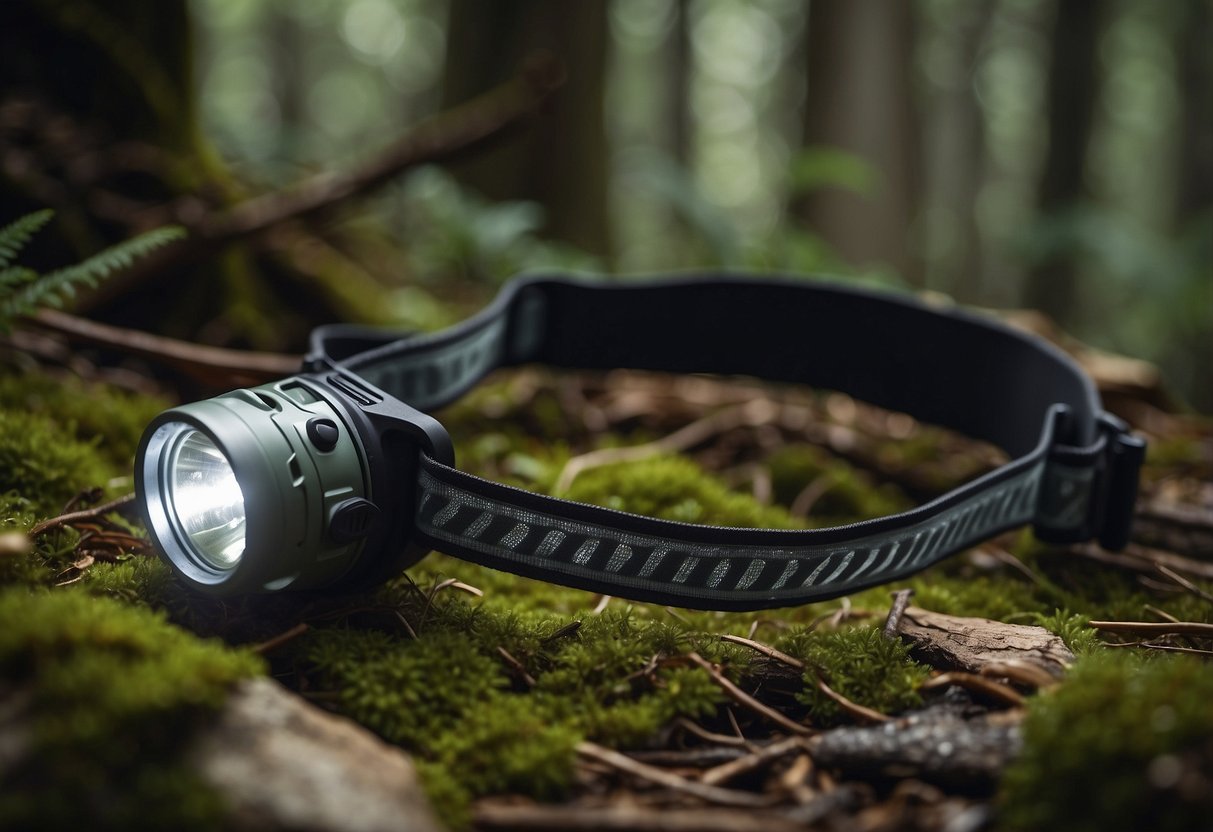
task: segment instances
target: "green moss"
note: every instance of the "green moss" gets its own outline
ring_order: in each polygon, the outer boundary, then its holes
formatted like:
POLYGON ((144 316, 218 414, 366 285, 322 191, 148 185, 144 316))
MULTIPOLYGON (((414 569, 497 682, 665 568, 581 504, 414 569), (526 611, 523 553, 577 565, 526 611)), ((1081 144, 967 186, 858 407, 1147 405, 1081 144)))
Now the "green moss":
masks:
MULTIPOLYGON (((68 435, 92 448, 94 456, 110 470, 109 476, 129 475, 137 444, 143 430, 152 418, 169 405, 157 397, 132 394, 102 385, 85 383, 74 379, 55 380, 35 374, 15 375, 0 374, 0 410, 17 411, 44 418, 57 425, 68 435)), ((9 432, 5 429, 0 429, 0 439, 9 432)), ((87 485, 98 485, 104 483, 92 482, 87 485)))
POLYGON ((199 639, 167 623, 162 615, 72 590, 32 591, 17 587, 0 592, 0 666, 3 670, 5 698, 24 714, 20 724, 29 726, 29 751, 19 766, 4 771, 0 793, 0 824, 12 829, 82 826, 109 828, 164 825, 193 828, 213 824, 222 809, 218 798, 174 761, 191 728, 220 705, 233 682, 262 671, 257 657, 199 639))
POLYGON ((78 438, 73 424, 59 422, 45 415, 16 410, 0 409, 0 470, 5 472, 5 485, 30 503, 37 516, 49 516, 58 513, 67 501, 84 489, 104 485, 112 476, 112 469, 100 458, 95 446, 98 442, 87 442, 78 438))
POLYGON ((784 446, 767 458, 775 501, 789 508, 804 489, 810 487, 820 490, 810 509, 811 526, 840 525, 898 512, 910 507, 911 503, 897 487, 888 484, 880 485, 873 482, 870 475, 820 448, 804 444, 784 446))
POLYGON ((778 648, 806 663, 804 690, 795 698, 810 707, 810 715, 816 724, 835 724, 848 719, 837 702, 821 691, 817 684, 820 678, 835 692, 859 704, 887 714, 896 714, 922 704, 918 689, 929 677, 929 668, 911 659, 906 645, 899 639, 886 639, 879 628, 860 626, 825 632, 803 630, 790 634, 777 642, 778 648))
POLYGON ((688 459, 682 457, 660 456, 634 462, 613 464, 587 470, 575 479, 565 497, 569 499, 663 519, 700 524, 746 527, 799 528, 804 524, 779 507, 763 505, 749 496, 733 492, 722 482, 688 459))
POLYGON ((1207 829, 1213 806, 1213 667, 1188 656, 1143 657, 1123 651, 1104 651, 1083 657, 1071 671, 1065 684, 1033 698, 1024 727, 1025 753, 1006 773, 1001 796, 1002 824, 1007 830, 1068 829, 1074 832, 1148 829, 1161 831, 1207 829))

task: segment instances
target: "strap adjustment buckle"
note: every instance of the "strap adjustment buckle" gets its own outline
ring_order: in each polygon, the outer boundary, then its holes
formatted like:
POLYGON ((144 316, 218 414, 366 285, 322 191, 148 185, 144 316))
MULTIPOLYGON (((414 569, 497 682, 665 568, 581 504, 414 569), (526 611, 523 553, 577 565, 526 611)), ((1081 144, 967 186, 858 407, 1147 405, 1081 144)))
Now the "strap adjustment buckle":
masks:
POLYGON ((1114 551, 1124 548, 1129 538, 1138 486, 1140 467, 1145 457, 1146 441, 1131 432, 1127 424, 1111 414, 1103 413, 1097 417, 1099 434, 1095 442, 1085 447, 1057 444, 1050 449, 1041 485, 1033 529, 1039 539, 1053 543, 1076 543, 1096 538, 1103 548, 1114 551))

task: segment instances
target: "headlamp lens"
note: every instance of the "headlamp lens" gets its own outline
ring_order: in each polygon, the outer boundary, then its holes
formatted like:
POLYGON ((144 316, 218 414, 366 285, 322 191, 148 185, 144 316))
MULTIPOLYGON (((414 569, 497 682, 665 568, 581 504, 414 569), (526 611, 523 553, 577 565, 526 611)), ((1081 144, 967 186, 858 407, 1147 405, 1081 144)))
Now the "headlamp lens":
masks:
POLYGON ((229 461, 209 437, 197 430, 189 430, 178 437, 170 451, 167 463, 168 480, 170 484, 169 511, 192 546, 193 551, 206 565, 219 570, 232 569, 242 556, 246 545, 246 514, 244 496, 229 461))

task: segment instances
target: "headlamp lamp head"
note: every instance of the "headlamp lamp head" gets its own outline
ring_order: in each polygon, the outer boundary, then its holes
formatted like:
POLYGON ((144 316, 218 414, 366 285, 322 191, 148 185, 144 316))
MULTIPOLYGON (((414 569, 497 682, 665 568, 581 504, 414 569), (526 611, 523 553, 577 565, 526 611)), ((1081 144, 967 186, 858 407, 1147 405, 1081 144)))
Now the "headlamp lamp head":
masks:
POLYGON ((145 431, 136 461, 136 479, 149 532, 174 571, 190 585, 213 594, 225 595, 283 589, 304 589, 335 585, 352 574, 368 548, 383 538, 378 509, 370 502, 371 478, 367 463, 368 445, 374 454, 379 437, 356 422, 342 396, 319 379, 301 376, 170 409, 156 418, 145 431))

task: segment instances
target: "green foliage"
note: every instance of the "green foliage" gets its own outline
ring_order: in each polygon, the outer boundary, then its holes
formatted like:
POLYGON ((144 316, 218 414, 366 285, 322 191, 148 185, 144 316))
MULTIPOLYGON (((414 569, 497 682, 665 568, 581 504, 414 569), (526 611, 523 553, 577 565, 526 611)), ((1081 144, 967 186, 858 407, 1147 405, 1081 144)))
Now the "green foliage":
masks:
POLYGON ((809 707, 811 716, 818 724, 832 724, 845 720, 845 715, 837 703, 820 690, 817 684, 819 678, 837 693, 857 703, 887 714, 896 714, 922 704, 918 689, 929 677, 929 668, 909 658, 908 647, 899 639, 886 639, 879 628, 864 626, 825 632, 803 630, 790 634, 777 642, 777 648, 805 662, 804 689, 796 698, 809 707))
POLYGON ((53 211, 40 211, 21 218, 0 229, 0 332, 7 332, 16 318, 33 313, 40 306, 61 307, 66 299, 73 298, 80 287, 95 287, 103 279, 156 249, 184 236, 184 231, 177 227, 166 227, 150 231, 97 253, 79 263, 41 275, 31 269, 13 264, 13 260, 30 238, 52 218, 53 211))
POLYGON ((1015 830, 1062 828, 1075 832, 1149 829, 1164 832, 1207 828, 1213 813, 1213 675, 1202 661, 1186 656, 1145 657, 1125 651, 1098 651, 1082 658, 1072 669, 1065 683, 1032 699, 1024 727, 1025 747, 1022 757, 1006 772, 1001 798, 1003 827, 1015 830))
POLYGON ((8 701, 26 715, 20 724, 29 726, 29 734, 10 734, 13 743, 26 749, 20 764, 5 771, 0 782, 0 824, 8 828, 62 827, 125 828, 166 825, 191 828, 213 825, 220 809, 219 798, 178 765, 176 757, 194 725, 219 706, 233 682, 262 672, 261 662, 252 655, 207 642, 168 624, 160 614, 71 590, 36 591, 15 587, 0 591, 0 663, 8 701))
POLYGON ((543 224, 543 210, 538 204, 520 201, 493 203, 463 188, 448 174, 436 167, 426 167, 411 173, 405 184, 406 221, 410 230, 410 256, 417 274, 428 279, 459 277, 498 283, 522 271, 548 268, 563 271, 598 271, 598 262, 591 256, 571 247, 539 239, 537 233, 543 224))

